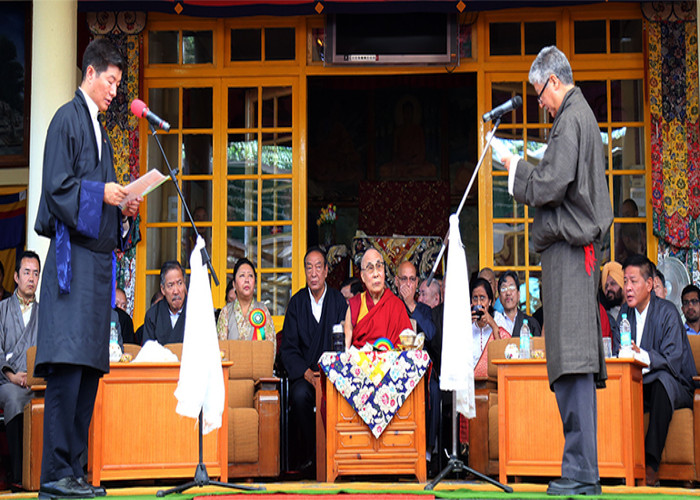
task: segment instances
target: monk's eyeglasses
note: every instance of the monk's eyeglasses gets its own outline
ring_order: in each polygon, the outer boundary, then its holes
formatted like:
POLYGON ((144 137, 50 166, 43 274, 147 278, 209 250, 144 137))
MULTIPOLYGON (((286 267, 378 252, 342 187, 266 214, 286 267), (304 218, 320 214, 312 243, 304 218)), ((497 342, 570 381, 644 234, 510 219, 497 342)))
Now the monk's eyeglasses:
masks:
POLYGON ((539 94, 537 99, 539 104, 542 104, 541 98, 551 79, 551 78, 552 77, 548 78, 545 84, 539 94))
POLYGON ((373 264, 371 263, 367 264, 362 270, 367 272, 372 273, 376 270, 382 272, 380 271, 384 271, 385 267, 385 263, 382 261, 377 261, 377 262, 373 264))

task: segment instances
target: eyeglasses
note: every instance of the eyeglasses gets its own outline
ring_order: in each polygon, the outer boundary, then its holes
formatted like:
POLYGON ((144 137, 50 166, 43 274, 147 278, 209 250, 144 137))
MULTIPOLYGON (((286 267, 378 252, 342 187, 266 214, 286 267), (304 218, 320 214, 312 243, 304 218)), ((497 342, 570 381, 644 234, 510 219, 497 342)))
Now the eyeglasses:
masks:
POLYGON ((696 299, 692 299, 682 300, 682 305, 683 307, 687 307, 691 305, 696 306, 700 304, 700 299, 694 298, 696 299))
POLYGON ((362 270, 367 272, 372 273, 376 270, 380 272, 383 272, 385 268, 385 263, 382 261, 377 261, 377 262, 373 264, 371 263, 367 264, 362 270))
POLYGON ((512 284, 514 285, 505 285, 503 286, 499 289, 501 294, 504 294, 510 291, 516 291, 517 289, 516 285, 512 284))
POLYGON ((539 94, 537 99, 539 104, 543 104, 542 103, 541 99, 544 92, 547 87, 549 82, 550 82, 551 78, 548 78, 545 84, 539 94))
POLYGON ((398 276, 398 280, 402 282, 410 281, 412 283, 417 281, 417 277, 415 276, 409 276, 411 277, 403 276, 398 276))

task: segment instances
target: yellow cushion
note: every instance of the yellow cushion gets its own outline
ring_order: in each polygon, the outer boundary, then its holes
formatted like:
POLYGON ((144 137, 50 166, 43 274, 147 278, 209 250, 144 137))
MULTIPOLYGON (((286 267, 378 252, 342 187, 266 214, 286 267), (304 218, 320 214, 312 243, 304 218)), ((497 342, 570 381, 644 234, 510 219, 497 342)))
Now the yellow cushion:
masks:
MULTIPOLYGON (((661 463, 674 464, 694 464, 694 448, 693 413, 691 409, 685 408, 674 411, 670 425, 664 449, 662 453, 661 463)), ((649 414, 645 413, 644 417, 645 435, 648 427, 648 420, 649 414)))
POLYGON ((237 408, 229 410, 229 432, 228 447, 229 445, 228 459, 229 463, 254 463, 258 462, 258 414, 256 410, 251 408, 237 408))
POLYGON ((274 353, 274 346, 272 341, 266 341, 227 340, 227 358, 234 363, 229 370, 229 379, 235 379, 248 378, 256 380, 262 377, 269 377, 273 376, 274 353))
POLYGON ((251 379, 243 379, 239 380, 228 380, 228 405, 230 409, 235 408, 254 408, 254 381, 251 379))

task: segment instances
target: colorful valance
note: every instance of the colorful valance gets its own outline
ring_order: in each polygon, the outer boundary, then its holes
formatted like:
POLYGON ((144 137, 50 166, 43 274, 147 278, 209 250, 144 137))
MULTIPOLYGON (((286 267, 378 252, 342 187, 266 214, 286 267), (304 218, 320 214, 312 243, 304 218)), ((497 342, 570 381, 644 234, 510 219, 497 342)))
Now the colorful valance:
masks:
POLYGON ((428 353, 422 350, 372 352, 364 352, 354 349, 345 353, 325 352, 319 360, 319 365, 325 374, 363 421, 368 425, 374 436, 378 438, 387 427, 396 413, 420 381, 429 366, 430 360, 428 353))

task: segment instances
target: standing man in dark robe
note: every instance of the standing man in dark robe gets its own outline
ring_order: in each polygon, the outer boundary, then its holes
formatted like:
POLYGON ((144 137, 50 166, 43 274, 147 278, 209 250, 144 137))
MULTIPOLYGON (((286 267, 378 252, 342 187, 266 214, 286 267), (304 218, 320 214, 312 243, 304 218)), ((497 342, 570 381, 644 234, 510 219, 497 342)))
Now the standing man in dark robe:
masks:
POLYGON ((315 447, 315 422, 314 413, 316 384, 318 380, 313 373, 319 371, 318 361, 322 353, 333 349, 332 336, 332 327, 343 322, 347 307, 346 300, 339 291, 329 287, 326 282, 328 267, 325 251, 318 247, 311 247, 306 253, 304 260, 307 287, 300 290, 290 299, 285 316, 280 356, 289 377, 290 433, 290 450, 298 450, 296 469, 304 472, 312 470, 315 447))
POLYGON ((114 290, 113 251, 121 246, 132 217, 137 214, 141 198, 133 200, 119 208, 128 191, 117 183, 113 162, 113 150, 106 132, 96 119, 99 112, 105 112, 116 95, 125 63, 117 49, 107 39, 97 39, 89 44, 83 56, 82 81, 73 99, 56 112, 48 129, 44 155, 42 193, 35 226, 37 233, 51 239, 42 280, 35 375, 46 378, 45 407, 40 498, 92 497, 105 494, 104 488, 94 487, 86 482, 79 457, 87 449, 89 427, 100 377, 110 369, 108 349, 112 290, 114 290))
POLYGON ((33 393, 27 385, 27 373, 26 352, 29 347, 36 345, 39 306, 35 294, 39 283, 40 267, 40 258, 34 251, 24 251, 18 258, 14 279, 17 286, 14 294, 0 302, 0 408, 4 413, 5 428, 10 458, 11 490, 21 490, 22 478, 23 428, 23 408, 32 397, 33 393))
POLYGON ((150 340, 154 340, 163 345, 170 343, 182 343, 184 338, 184 330, 185 324, 187 287, 185 281, 185 272, 178 261, 167 261, 161 266, 160 277, 160 289, 165 299, 157 302, 146 312, 143 328, 143 344, 150 340))
POLYGON ((644 411, 649 413, 649 422, 645 440, 646 482, 648 486, 659 486, 658 470, 673 412, 680 408, 692 408, 694 388, 693 377, 697 375, 691 348, 678 310, 672 302, 660 298, 653 292, 655 267, 646 256, 632 255, 624 262, 624 290, 626 303, 622 305, 618 318, 618 324, 624 312, 630 324, 634 357, 649 365, 643 369, 643 399, 644 411))
POLYGON ((562 419, 565 441, 562 463, 562 477, 549 483, 547 493, 553 495, 597 494, 601 493, 597 457, 597 413, 595 388, 604 386, 607 377, 597 296, 600 246, 612 223, 612 211, 605 173, 605 152, 596 118, 579 88, 574 85, 571 67, 565 55, 553 45, 542 49, 531 66, 529 80, 537 94, 540 107, 545 108, 554 119, 545 153, 537 167, 516 156, 507 156, 501 160, 509 172, 509 191, 517 201, 537 209, 531 231, 531 239, 542 260, 544 319, 546 326, 546 353, 549 384, 555 394, 562 419))

